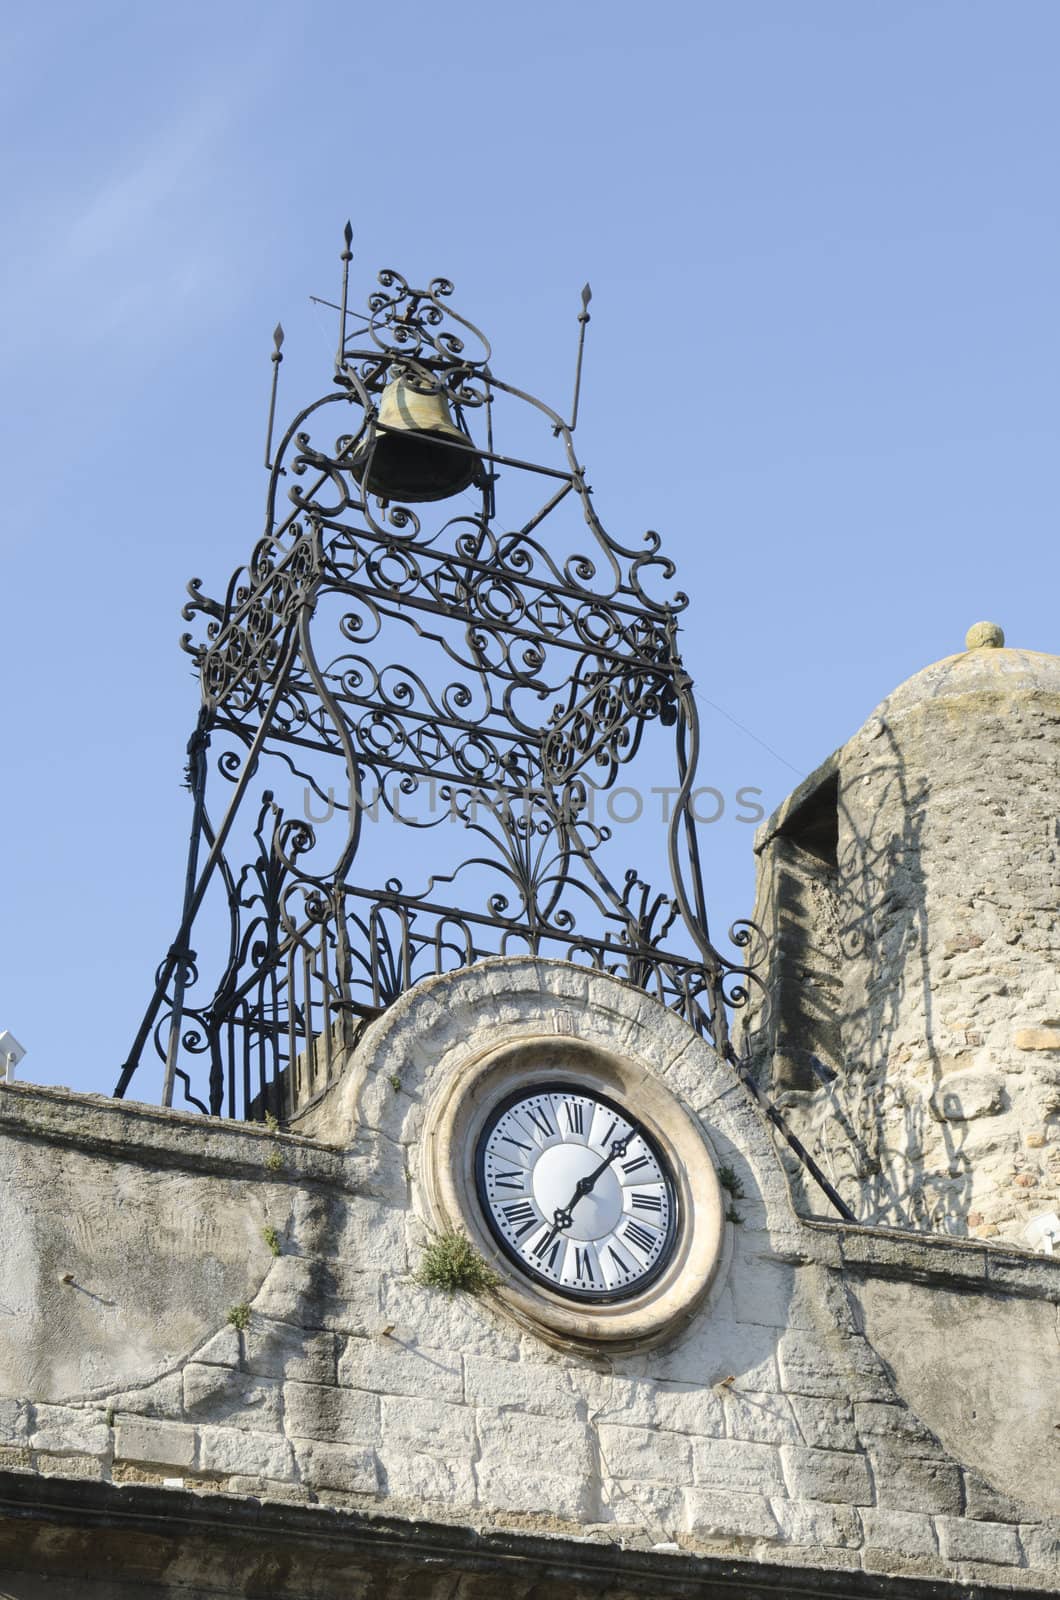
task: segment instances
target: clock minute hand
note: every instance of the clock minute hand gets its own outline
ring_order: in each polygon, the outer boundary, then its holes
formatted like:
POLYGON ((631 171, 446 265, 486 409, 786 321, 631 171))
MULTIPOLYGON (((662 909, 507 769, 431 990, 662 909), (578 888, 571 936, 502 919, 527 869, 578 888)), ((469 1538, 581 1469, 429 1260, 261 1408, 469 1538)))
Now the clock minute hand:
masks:
POLYGON ((555 1230, 568 1229, 572 1224, 573 1209, 579 1200, 590 1193, 599 1177, 609 1168, 614 1160, 627 1154, 628 1138, 613 1141, 607 1158, 595 1169, 579 1181, 570 1200, 565 1207, 558 1208, 554 1214, 553 1221, 555 1230))

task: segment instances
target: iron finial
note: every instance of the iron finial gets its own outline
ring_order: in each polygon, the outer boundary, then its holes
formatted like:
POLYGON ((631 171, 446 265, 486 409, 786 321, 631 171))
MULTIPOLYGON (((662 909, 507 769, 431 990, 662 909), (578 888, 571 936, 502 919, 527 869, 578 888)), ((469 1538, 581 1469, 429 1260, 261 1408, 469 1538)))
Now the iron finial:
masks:
POLYGON ((576 426, 579 402, 586 326, 591 319, 588 309, 592 296, 591 286, 587 281, 581 290, 581 311, 578 318, 579 326, 579 335, 575 382, 570 427, 572 433, 576 426))
POLYGON ((266 470, 272 471, 272 443, 278 383, 278 373, 279 365, 283 358, 282 349, 285 335, 282 324, 278 322, 273 334, 274 346, 271 356, 273 370, 266 440, 265 463, 266 470))
POLYGON ((353 231, 351 222, 348 218, 343 231, 344 248, 340 258, 343 263, 343 271, 338 346, 336 358, 336 373, 341 374, 344 368, 346 327, 348 296, 349 265, 352 258, 352 245, 353 231))

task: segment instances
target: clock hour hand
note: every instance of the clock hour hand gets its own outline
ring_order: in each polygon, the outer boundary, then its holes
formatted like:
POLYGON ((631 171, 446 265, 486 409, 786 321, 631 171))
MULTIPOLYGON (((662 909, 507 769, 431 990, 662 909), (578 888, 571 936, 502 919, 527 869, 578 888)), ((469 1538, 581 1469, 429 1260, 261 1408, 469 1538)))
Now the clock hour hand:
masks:
POLYGON ((579 1181, 570 1200, 565 1207, 559 1208, 554 1212, 553 1221, 554 1228, 558 1231, 572 1226, 574 1206, 583 1198, 590 1193, 601 1175, 608 1169, 613 1161, 627 1153, 628 1138, 613 1141, 607 1158, 595 1169, 579 1181))

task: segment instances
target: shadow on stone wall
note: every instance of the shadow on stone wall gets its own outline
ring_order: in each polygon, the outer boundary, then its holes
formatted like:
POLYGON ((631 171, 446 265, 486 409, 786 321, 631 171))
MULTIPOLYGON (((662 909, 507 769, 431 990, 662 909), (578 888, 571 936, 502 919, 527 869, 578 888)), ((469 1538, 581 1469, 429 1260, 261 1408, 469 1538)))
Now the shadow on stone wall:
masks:
MULTIPOLYGON (((911 774, 895 732, 878 719, 867 727, 857 749, 831 758, 794 795, 764 850, 756 915, 772 938, 771 1015, 749 1018, 748 1035, 760 1076, 768 1079, 788 1119, 859 1219, 890 1226, 965 1234, 973 1189, 961 1106, 946 1117, 938 1095, 948 1064, 941 1050, 931 967, 934 933, 923 863, 923 838, 931 785, 925 777, 911 774)), ((802 1185, 806 1210, 828 1210, 811 1180, 802 1185)))

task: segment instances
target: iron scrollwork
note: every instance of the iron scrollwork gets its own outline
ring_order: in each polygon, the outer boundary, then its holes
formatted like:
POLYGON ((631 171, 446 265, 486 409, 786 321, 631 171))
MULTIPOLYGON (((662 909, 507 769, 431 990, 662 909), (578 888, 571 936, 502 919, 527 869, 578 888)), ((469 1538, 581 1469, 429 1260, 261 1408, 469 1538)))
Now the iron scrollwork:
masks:
POLYGON ((666 593, 675 573, 656 533, 624 546, 602 527, 573 446, 572 425, 542 402, 498 377, 486 337, 451 308, 452 284, 440 278, 416 290, 399 273, 386 269, 360 318, 347 311, 348 241, 334 388, 300 413, 272 453, 271 423, 282 330, 277 329, 268 458, 271 461, 265 532, 219 601, 205 595, 197 578, 190 583, 183 644, 197 664, 202 710, 189 748, 189 786, 195 803, 181 923, 115 1092, 124 1094, 151 1043, 164 1069, 163 1098, 216 1115, 281 1116, 330 1082, 334 1066, 364 1023, 421 978, 486 956, 527 951, 597 966, 655 994, 727 1054, 727 1005, 740 1004, 754 980, 753 963, 724 958, 710 939, 691 802, 699 747, 696 706, 676 645, 682 592, 666 593), (455 421, 441 448, 474 451, 473 483, 454 504, 427 507, 382 499, 366 489, 367 464, 386 429, 379 412, 383 389, 398 376, 417 391, 441 396, 455 421), (677 769, 669 824, 670 888, 657 893, 625 866, 617 876, 608 864, 617 851, 600 802, 642 756, 657 779, 661 729, 677 769), (551 460, 498 446, 511 417, 535 420, 548 440, 551 460))

